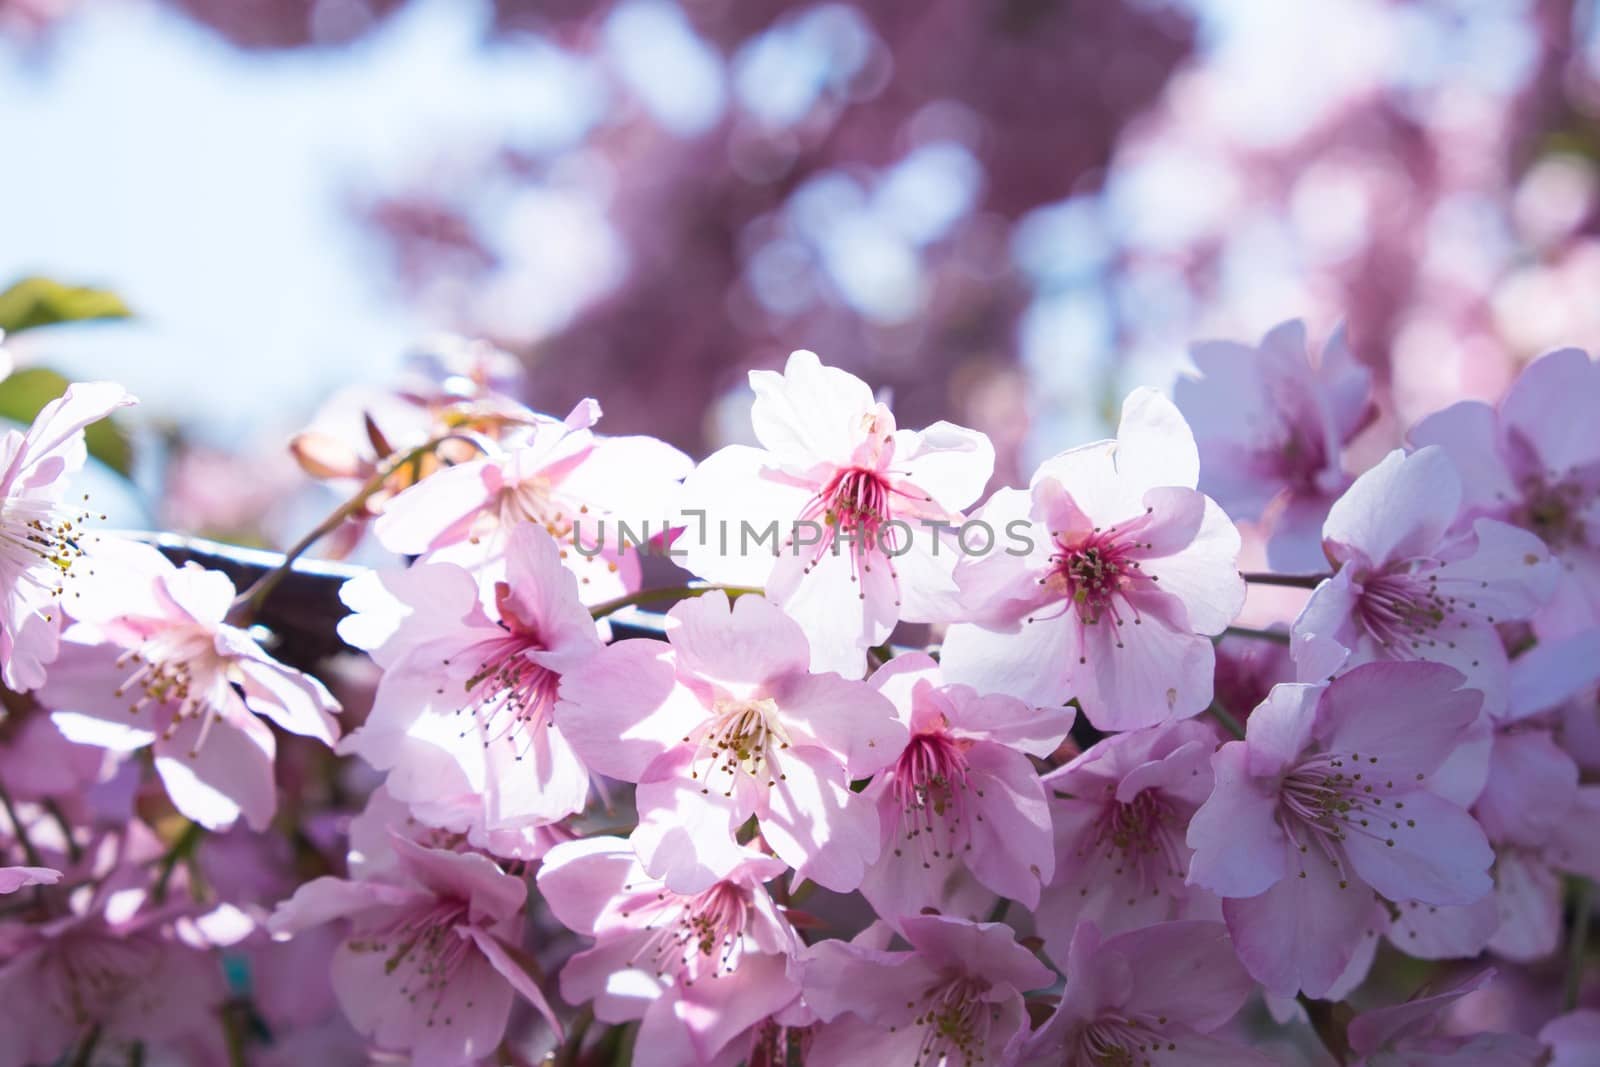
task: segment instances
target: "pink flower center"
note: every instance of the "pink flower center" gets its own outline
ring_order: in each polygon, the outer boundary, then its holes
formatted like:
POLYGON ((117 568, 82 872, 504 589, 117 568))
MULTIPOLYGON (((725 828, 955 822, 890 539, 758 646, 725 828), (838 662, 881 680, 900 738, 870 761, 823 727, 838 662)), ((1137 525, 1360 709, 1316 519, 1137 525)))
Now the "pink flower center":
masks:
MULTIPOLYGON (((848 541, 853 581, 860 583, 871 570, 875 561, 884 567, 892 580, 899 579, 891 560, 907 547, 900 542, 909 533, 893 524, 893 500, 897 496, 929 501, 933 498, 915 494, 891 482, 885 471, 863 467, 839 468, 816 494, 799 516, 802 521, 822 524, 822 532, 803 570, 808 574, 827 552, 839 552, 834 543, 838 540, 848 541)), ((794 540, 791 536, 784 547, 786 551, 794 551, 794 540)), ((864 600, 867 592, 862 587, 858 595, 864 600)))
MULTIPOLYGON (((1320 753, 1305 758, 1283 777, 1279 792, 1278 823, 1303 857, 1316 851, 1340 874, 1340 888, 1347 887, 1349 875, 1343 846, 1354 834, 1377 840, 1391 848, 1396 846, 1395 832, 1416 828, 1415 820, 1405 812, 1405 802, 1392 799, 1397 784, 1382 771, 1378 755, 1320 753)), ((1303 867, 1298 877, 1306 877, 1303 867)))
POLYGON ((28 498, 0 499, 0 559, 9 565, 5 571, 15 574, 18 581, 32 586, 53 597, 60 597, 63 591, 63 580, 85 553, 80 543, 85 531, 86 513, 70 511, 50 501, 28 498))
POLYGON ((903 843, 893 851, 899 857, 907 847, 920 852, 924 868, 930 868, 934 860, 954 858, 956 852, 970 849, 971 821, 982 821, 982 816, 968 810, 969 781, 962 743, 943 730, 916 733, 894 766, 891 788, 899 809, 903 843))
POLYGON ((924 994, 912 1023, 924 1031, 913 1067, 973 1067, 986 1062, 989 1032, 999 1013, 998 1006, 983 999, 989 983, 969 975, 960 975, 933 987, 924 994))
POLYGON ((353 953, 375 953, 384 957, 384 973, 390 976, 400 975, 398 993, 410 1001, 414 1010, 425 1012, 427 1027, 450 1021, 436 1016, 448 986, 475 949, 470 939, 458 935, 457 928, 467 924, 469 914, 466 902, 449 898, 439 898, 429 903, 402 908, 364 929, 359 928, 345 946, 353 953))
POLYGON ((725 880, 690 898, 663 891, 643 907, 646 928, 652 932, 630 959, 630 963, 651 969, 660 977, 672 977, 686 985, 708 975, 714 977, 730 974, 737 968, 745 950, 745 933, 752 912, 748 889, 725 880))
POLYGON ((1103 529, 1097 528, 1087 535, 1058 532, 1052 534, 1056 550, 1049 558, 1050 567, 1038 581, 1054 597, 1062 598, 1060 610, 1050 615, 1028 616, 1028 623, 1058 618, 1067 611, 1075 611, 1082 625, 1094 625, 1107 617, 1118 628, 1130 620, 1136 625, 1143 623, 1140 612, 1132 603, 1131 596, 1154 587, 1156 577, 1143 573, 1137 553, 1152 547, 1135 536, 1148 515, 1148 511, 1133 520, 1103 529))
MULTIPOLYGON (((505 486, 500 490, 497 502, 497 525, 500 530, 508 530, 521 523, 530 522, 543 527, 557 542, 571 539, 575 518, 574 511, 561 502, 550 479, 542 475, 536 475, 505 486)), ((586 512, 588 508, 579 508, 578 512, 586 512)))
POLYGON ((711 717, 698 733, 686 736, 683 742, 696 745, 696 754, 692 762, 691 777, 702 783, 701 793, 708 794, 720 785, 723 796, 731 796, 742 778, 770 788, 784 778, 776 754, 789 748, 789 739, 780 722, 776 703, 770 698, 717 701, 711 717))
MULTIPOLYGON (((1461 615, 1477 616, 1476 603, 1441 593, 1437 585, 1437 575, 1409 570, 1410 564, 1402 564, 1399 568, 1361 579, 1361 594, 1355 616, 1371 637, 1391 655, 1402 656, 1422 652, 1425 648, 1456 647, 1450 632, 1470 625, 1461 615)), ((1491 616, 1484 616, 1490 624, 1496 620, 1491 616)))
MULTIPOLYGON (((1113 866, 1113 874, 1119 877, 1131 875, 1143 893, 1156 896, 1166 893, 1181 895, 1188 851, 1183 841, 1186 830, 1186 820, 1171 801, 1159 790, 1146 788, 1125 804, 1114 800, 1115 786, 1107 785, 1110 797, 1093 836, 1079 852, 1080 859, 1094 855, 1113 866)), ((1137 901, 1130 897, 1127 902, 1131 906, 1137 901)))
POLYGON ((465 682, 466 700, 454 711, 457 716, 468 716, 472 722, 459 733, 463 739, 473 730, 478 730, 484 749, 499 741, 510 745, 519 761, 531 750, 534 733, 551 725, 559 678, 555 673, 529 659, 525 653, 540 647, 522 636, 516 636, 489 644, 477 669, 465 682))
POLYGON ((1513 521, 1537 535, 1553 550, 1587 547, 1588 537, 1582 514, 1594 497, 1579 481, 1571 479, 1550 481, 1535 475, 1523 481, 1523 507, 1510 517, 1513 521))
POLYGON ((194 626, 170 626, 156 632, 137 648, 123 653, 115 663, 120 670, 135 664, 133 671, 112 691, 115 698, 123 700, 131 690, 141 694, 128 708, 135 715, 150 705, 172 705, 173 715, 164 732, 170 738, 186 720, 200 718, 203 725, 191 748, 191 755, 196 754, 204 742, 211 726, 225 711, 214 703, 219 695, 232 696, 233 690, 228 684, 230 662, 216 653, 214 636, 210 631, 194 626))
MULTIPOLYGON (((1088 1067, 1133 1067, 1150 1063, 1149 1053, 1157 1051, 1174 1051, 1177 1045, 1164 1039, 1160 1033, 1145 1020, 1104 1014, 1083 1028, 1078 1039, 1077 1062, 1088 1067)), ((1157 1025, 1165 1024, 1165 1017, 1156 1020, 1157 1025)))

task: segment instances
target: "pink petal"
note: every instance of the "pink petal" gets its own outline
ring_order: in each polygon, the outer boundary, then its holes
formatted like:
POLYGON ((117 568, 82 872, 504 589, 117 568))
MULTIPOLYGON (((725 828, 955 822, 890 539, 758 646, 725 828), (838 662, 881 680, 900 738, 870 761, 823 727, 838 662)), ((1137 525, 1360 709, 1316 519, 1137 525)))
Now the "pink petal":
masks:
MULTIPOLYGON (((1244 602, 1246 586, 1236 567, 1241 543, 1237 528, 1215 501, 1194 492, 1175 489, 1156 489, 1146 495, 1146 502, 1160 514, 1168 501, 1183 500, 1185 507, 1200 511, 1200 519, 1192 534, 1162 554, 1160 547, 1140 559, 1143 572, 1158 578, 1162 591, 1183 601, 1191 627, 1199 633, 1215 636, 1235 620, 1244 602)), ((1150 536, 1158 539, 1162 531, 1152 529, 1150 536)))
POLYGON ((434 473, 390 499, 373 526, 374 534, 387 550, 404 555, 419 555, 429 550, 461 540, 468 522, 490 503, 489 480, 494 473, 492 460, 480 459, 456 465, 434 473))
POLYGON ((1431 554, 1457 516, 1461 503, 1461 478, 1447 455, 1438 448, 1425 448, 1409 456, 1397 449, 1362 475, 1331 508, 1324 529, 1325 539, 1346 549, 1360 551, 1374 566, 1431 554))
POLYGON ((1077 695, 1087 718, 1100 730, 1121 731, 1150 726, 1176 718, 1188 718, 1205 710, 1213 700, 1214 644, 1207 638, 1176 626, 1147 610, 1140 624, 1112 625, 1110 618, 1083 628, 1083 655, 1088 661, 1077 695))
POLYGON ((1116 461, 1118 473, 1135 492, 1161 486, 1174 486, 1193 489, 1198 483, 1200 469, 1198 452, 1189 426, 1176 406, 1157 390, 1140 388, 1132 391, 1124 401, 1118 431, 1116 461))
POLYGON ((1192 817, 1187 834, 1187 843, 1194 852, 1186 881, 1228 897, 1256 897, 1289 874, 1286 853, 1290 845, 1277 820, 1277 793, 1273 781, 1253 778, 1246 769, 1249 750, 1244 742, 1223 744, 1212 759, 1217 783, 1211 796, 1192 817))
POLYGON ((1600 445, 1593 434, 1592 416, 1600 402, 1600 369, 1583 350, 1569 348, 1548 353, 1526 366, 1500 404, 1500 414, 1507 430, 1532 446, 1543 469, 1562 474, 1600 461, 1600 445))
POLYGON ((1463 676, 1451 668, 1427 662, 1385 662, 1360 665, 1330 683, 1323 698, 1316 733, 1329 751, 1380 757, 1374 773, 1399 781, 1434 773, 1478 720, 1482 699, 1477 691, 1458 688, 1463 676), (1411 713, 1403 716, 1393 714, 1393 707, 1406 707, 1411 713))
POLYGON ((934 498, 941 507, 957 512, 977 500, 993 474, 994 448, 986 434, 941 420, 919 432, 902 430, 896 435, 895 466, 910 483, 934 498))
POLYGON ((469 938, 497 972, 544 1017, 558 1040, 563 1039, 563 1028, 544 994, 528 971, 526 965, 516 959, 522 950, 512 948, 488 930, 478 927, 457 927, 456 934, 469 938))
POLYGON ((783 680, 781 684, 766 690, 778 703, 780 712, 794 742, 816 744, 841 760, 852 778, 868 777, 895 760, 907 743, 907 733, 889 700, 863 683, 842 679, 835 675, 802 673, 783 680))
POLYGON ((726 684, 752 684, 806 672, 809 658, 806 635, 798 624, 764 596, 746 595, 731 601, 725 592, 717 590, 678 603, 668 614, 669 638, 680 659, 681 670, 726 684))
POLYGON ((791 354, 783 372, 750 371, 749 379, 756 396, 750 415, 755 433, 760 442, 784 464, 803 470, 821 461, 844 467, 852 461, 856 445, 864 436, 861 428, 862 418, 876 407, 870 388, 864 382, 845 371, 823 365, 814 353, 802 350, 791 354))
POLYGON ((622 641, 603 650, 577 670, 561 678, 560 701, 555 710, 555 720, 569 744, 590 769, 620 780, 639 781, 653 761, 677 745, 708 714, 695 698, 677 684, 673 649, 657 641, 639 639, 622 641))
POLYGON ((1075 619, 1066 614, 1055 618, 1022 623, 1015 632, 1002 632, 962 622, 948 628, 941 651, 942 673, 948 681, 967 685, 981 693, 1002 693, 1038 706, 1060 706, 1073 696, 1071 681, 1080 655, 1075 619))
POLYGON ((1117 953, 1129 963, 1136 980, 1128 1000, 1116 1007, 1132 1014, 1161 1017, 1197 1031, 1208 1032, 1224 1025, 1240 1010, 1255 990, 1255 984, 1238 961, 1225 926, 1221 922, 1182 921, 1159 924, 1105 939, 1100 951, 1117 953))
POLYGON ((973 851, 964 858, 975 876, 987 887, 1032 909, 1038 905, 1041 884, 1051 881, 1056 867, 1050 813, 1042 784, 1027 756, 998 744, 978 743, 967 751, 969 785, 976 817, 981 820, 968 828, 973 835, 973 851))
POLYGON ((631 840, 646 871, 663 881, 673 892, 685 894, 700 893, 735 869, 746 858, 743 850, 734 839, 737 812, 733 801, 718 794, 702 794, 699 784, 684 778, 640 785, 636 795, 641 815, 631 840))
POLYGON ((171 800, 180 812, 211 830, 225 829, 242 815, 252 830, 266 830, 277 807, 276 787, 273 776, 274 742, 270 731, 257 720, 248 717, 238 724, 219 723, 212 727, 198 751, 193 747, 200 739, 202 727, 199 719, 186 720, 172 735, 155 741, 155 766, 171 800))
POLYGON ((627 841, 616 837, 600 836, 561 843, 545 855, 537 876, 539 892, 559 921, 577 933, 594 936, 614 897, 618 896, 629 882, 643 879, 643 872, 633 848, 627 841))
POLYGON ((1500 434, 1494 409, 1479 401, 1461 401, 1426 417, 1410 430, 1408 440, 1417 448, 1436 446, 1446 452, 1458 470, 1471 472, 1471 477, 1463 480, 1463 505, 1495 515, 1503 508, 1505 501, 1518 499, 1521 495, 1500 448, 1500 434))
POLYGON ((1274 993, 1288 996, 1300 991, 1311 997, 1323 997, 1338 982, 1369 930, 1376 928, 1380 920, 1379 908, 1369 889, 1357 882, 1340 889, 1337 873, 1324 864, 1311 864, 1306 869, 1307 877, 1291 874, 1257 897, 1224 900, 1223 911, 1239 957, 1250 974, 1274 993))
POLYGON ((1468 904, 1488 894, 1494 886, 1488 872, 1495 855, 1478 824, 1466 811, 1428 792, 1419 791, 1385 794, 1384 811, 1373 811, 1367 832, 1352 831, 1344 841, 1344 850, 1357 874, 1381 894, 1392 900, 1416 900, 1432 904, 1468 904))
POLYGON ((741 445, 726 446, 705 459, 686 477, 680 497, 682 536, 673 548, 686 568, 707 581, 742 586, 764 587, 768 584, 781 544, 793 534, 793 525, 818 486, 798 484, 774 474, 775 458, 760 449, 741 445))
POLYGON ((835 892, 850 892, 860 885, 867 865, 877 859, 881 845, 881 833, 876 808, 868 799, 851 791, 841 766, 816 750, 791 751, 783 766, 784 777, 768 792, 769 813, 761 819, 762 834, 776 854, 796 869, 797 878, 808 878, 835 892))

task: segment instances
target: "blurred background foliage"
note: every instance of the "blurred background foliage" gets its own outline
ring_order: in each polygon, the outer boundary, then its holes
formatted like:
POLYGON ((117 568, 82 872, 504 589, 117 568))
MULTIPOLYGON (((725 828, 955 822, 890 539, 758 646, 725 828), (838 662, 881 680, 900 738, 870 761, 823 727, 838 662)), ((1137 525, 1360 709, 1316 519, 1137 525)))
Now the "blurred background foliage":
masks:
POLYGON ((7 342, 18 366, 121 379, 142 396, 155 460, 137 466, 168 526, 280 543, 302 516, 269 503, 303 482, 281 445, 337 387, 390 381, 410 347, 437 330, 489 338, 523 360, 532 404, 559 413, 585 394, 601 398, 610 431, 655 433, 697 454, 746 433, 744 372, 805 346, 889 389, 907 425, 948 417, 991 433, 1001 453, 998 480, 1016 482, 1044 455, 1103 433, 1113 400, 1134 384, 1168 385, 1196 336, 1254 337, 1282 318, 1306 316, 1318 341, 1345 319, 1358 356, 1378 370, 1383 411, 1371 447, 1386 447, 1416 415, 1458 395, 1495 396, 1526 359, 1560 342, 1600 347, 1600 25, 1594 0, 931 0, 913 4, 726 0, 0 0, 0 137, 18 156, 0 169, 0 276, 41 275, 108 286, 141 311, 125 323, 29 332, 7 342))

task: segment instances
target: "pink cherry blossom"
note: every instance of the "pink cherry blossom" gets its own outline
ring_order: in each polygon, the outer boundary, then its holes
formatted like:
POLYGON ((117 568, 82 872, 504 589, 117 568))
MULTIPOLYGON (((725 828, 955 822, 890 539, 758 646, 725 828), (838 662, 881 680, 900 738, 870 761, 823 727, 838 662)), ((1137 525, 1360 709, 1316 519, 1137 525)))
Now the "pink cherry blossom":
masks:
POLYGON ((1583 1009, 1560 1016, 1549 1023, 1538 1033, 1539 1040, 1551 1050, 1552 1057, 1546 1067, 1589 1067, 1600 1058, 1600 1011, 1583 1009))
POLYGON ((541 526, 562 545, 562 558, 576 575, 584 602, 595 603, 638 588, 638 552, 622 547, 617 522, 642 537, 647 520, 655 534, 665 533, 667 520, 675 516, 677 483, 693 465, 687 456, 663 442, 644 436, 601 437, 591 429, 601 414, 597 402, 585 399, 562 421, 542 415, 522 430, 508 433, 498 445, 484 441, 488 454, 435 473, 389 500, 373 531, 388 550, 409 555, 432 553, 434 558, 497 572, 511 529, 524 522, 541 526))
POLYGON ((765 598, 748 595, 734 601, 719 590, 679 604, 669 614, 668 643, 640 639, 617 642, 564 676, 555 720, 583 761, 598 773, 638 784, 639 828, 633 839, 647 870, 680 894, 704 891, 741 861, 743 851, 734 840, 735 829, 754 815, 769 846, 801 876, 838 891, 852 891, 880 850, 880 830, 874 804, 849 789, 850 783, 886 767, 906 745, 906 731, 888 700, 865 684, 811 671, 808 643, 798 624, 765 598))
POLYGON ((1058 705, 1076 697, 1092 724, 1104 730, 1128 730, 1197 714, 1211 703, 1215 655, 1210 637, 1222 632, 1240 610, 1246 588, 1235 567, 1241 538, 1217 503, 1195 490, 1200 462, 1189 429, 1173 404, 1149 389, 1132 392, 1124 406, 1117 439, 1071 449, 1040 465, 1027 492, 1002 488, 974 516, 996 530, 1029 530, 1030 550, 1019 555, 1006 550, 963 559, 955 570, 967 621, 950 627, 941 655, 946 677, 985 692, 1003 692, 1039 705, 1058 705))
POLYGON ((784 862, 749 851, 723 879, 695 894, 678 894, 644 872, 630 843, 619 838, 595 837, 556 846, 545 858, 538 877, 539 890, 560 922, 596 942, 569 960, 561 972, 562 996, 573 1004, 593 1003, 596 1017, 612 1024, 642 1019, 633 1062, 641 1067, 682 1067, 742 1060, 767 1019, 793 1007, 801 992, 787 965, 802 944, 762 884, 787 872, 784 862))
POLYGON ((398 862, 383 876, 354 881, 325 876, 304 884, 273 913, 268 926, 276 936, 291 936, 335 919, 349 919, 351 930, 333 958, 333 989, 350 1022, 382 1050, 410 1053, 415 1062, 449 1067, 476 1062, 500 1045, 515 996, 527 998, 559 1032, 553 1011, 518 957, 526 885, 481 855, 428 849, 397 835, 391 843, 398 862))
POLYGON ((1461 807, 1440 795, 1433 777, 1481 714, 1481 697, 1447 666, 1417 662, 1363 664, 1325 686, 1281 684, 1249 718, 1246 740, 1226 744, 1214 755, 1215 790, 1191 820, 1187 844, 1194 850, 1188 881, 1218 894, 1241 961, 1272 993, 1323 996, 1349 967, 1362 936, 1381 925, 1376 897, 1441 905, 1468 904, 1490 893, 1492 852, 1478 823, 1461 807))
POLYGON ((1256 987, 1234 956, 1225 926, 1215 921, 1162 922, 1106 938, 1091 921, 1078 926, 1064 955, 1066 986, 1053 1015, 1034 1033, 1017 1042, 1019 1067, 1091 1067, 1120 1063, 1180 1064, 1186 1067, 1268 1067, 1272 1061, 1264 1055, 1212 1035, 1238 1012, 1256 987))
POLYGON ((874 945, 870 936, 853 943, 829 939, 811 947, 802 960, 800 972, 806 1001, 822 1021, 805 1060, 809 1067, 854 1067, 861 1064, 972 1064, 1001 1062, 1008 1045, 1027 1025, 1022 993, 1049 985, 1055 976, 1015 940, 1010 927, 1000 923, 975 923, 947 916, 926 915, 904 918, 900 927, 911 951, 889 951, 874 945))
POLYGON ((1364 1011, 1349 1022, 1348 1031, 1351 1050, 1360 1057, 1352 1062, 1358 1067, 1398 1067, 1409 1064, 1424 1064, 1428 1067, 1534 1067, 1542 1061, 1540 1043, 1522 1035, 1497 1033, 1454 1034, 1444 1031, 1444 1013, 1465 996, 1485 987, 1495 974, 1488 969, 1437 992, 1426 991, 1401 1004, 1364 1011))
POLYGON ((992 909, 993 897, 982 888, 1032 908, 1038 903, 1041 883, 1050 880, 1055 868, 1044 789, 1028 755, 1046 756, 1058 747, 1073 722, 1071 708, 1038 712, 1012 697, 979 695, 968 686, 944 685, 937 663, 924 653, 905 653, 873 674, 869 683, 891 700, 910 737, 905 747, 865 790, 864 796, 876 802, 883 835, 880 857, 869 869, 860 889, 881 917, 891 923, 927 908, 973 918, 992 909))
POLYGON ((975 502, 993 472, 994 450, 985 434, 941 421, 920 432, 897 428, 893 414, 858 377, 821 363, 812 352, 796 351, 782 372, 752 371, 749 379, 756 396, 750 417, 761 448, 733 444, 698 464, 684 484, 686 566, 705 580, 765 588, 766 595, 799 622, 811 644, 813 668, 858 678, 865 672, 865 650, 885 642, 898 620, 943 621, 952 612, 956 590, 950 576, 959 550, 951 531, 963 522, 960 510, 975 502), (775 521, 778 535, 762 543, 761 534, 775 521))
POLYGON ((119 386, 106 382, 76 383, 42 409, 27 431, 10 430, 0 436, 0 680, 15 692, 37 689, 45 680, 45 668, 55 657, 63 618, 59 602, 67 580, 86 551, 84 524, 86 513, 64 502, 68 479, 82 467, 87 457, 83 429, 135 400, 119 386))
POLYGON ((1484 516, 1512 523, 1540 536, 1567 575, 1536 619, 1544 636, 1563 636, 1600 624, 1600 436, 1592 414, 1600 404, 1600 365, 1579 349, 1562 349, 1531 362, 1495 408, 1478 401, 1463 401, 1423 419, 1409 434, 1416 445, 1437 445, 1445 450, 1468 477, 1463 486, 1463 524, 1484 516))
POLYGON ((32 924, 0 921, 0 1058, 2 1067, 19 1067, 60 1062, 97 1027, 103 1047, 112 1048, 140 1041, 159 1045, 216 1025, 214 1012, 225 991, 215 956, 189 947, 175 936, 172 912, 146 911, 129 914, 107 912, 107 895, 97 894, 89 910, 32 924))
POLYGON ((1341 328, 1330 337, 1317 362, 1310 359, 1304 324, 1296 319, 1273 328, 1256 347, 1225 341, 1202 342, 1189 349, 1199 376, 1178 378, 1173 397, 1195 433, 1201 459, 1201 488, 1239 521, 1266 518, 1272 532, 1267 547, 1269 561, 1275 570, 1306 573, 1322 570, 1321 526, 1334 499, 1351 483, 1341 456, 1343 446, 1365 426, 1376 411, 1370 398, 1371 372, 1352 358, 1341 328))
POLYGON ((1324 529, 1326 551, 1339 570, 1317 588, 1294 624, 1292 646, 1303 680, 1326 677, 1328 665, 1342 660, 1346 667, 1379 660, 1426 660, 1450 665, 1468 678, 1468 684, 1483 692, 1486 712, 1497 715, 1506 705, 1508 662, 1495 624, 1529 618, 1549 595, 1558 574, 1540 540, 1525 531, 1492 519, 1477 519, 1467 531, 1451 532, 1460 507, 1462 479, 1443 450, 1430 447, 1408 455, 1397 450, 1361 476, 1333 506, 1324 529))
POLYGON ((64 633, 60 667, 40 694, 41 702, 55 710, 54 721, 69 740, 125 753, 151 747, 157 771, 179 811, 210 829, 224 828, 241 815, 255 829, 264 828, 277 808, 272 766, 277 742, 260 715, 287 731, 331 745, 338 737, 337 705, 322 683, 269 657, 248 633, 225 622, 236 592, 225 575, 190 564, 178 568, 145 544, 107 539, 97 547, 97 570, 72 603, 77 622, 64 633))
POLYGON ((341 632, 356 646, 367 648, 385 670, 368 720, 340 746, 389 773, 388 790, 427 819, 426 810, 459 807, 458 798, 471 797, 481 835, 552 822, 585 808, 590 776, 553 720, 559 679, 603 648, 595 623, 579 599, 577 578, 563 565, 557 543, 541 528, 524 523, 511 531, 505 549, 505 579, 483 590, 483 579, 452 563, 424 561, 406 570, 369 573, 348 583, 341 595, 357 612, 341 622, 341 632))
POLYGON ((1531 961, 1556 953, 1562 935, 1563 873, 1600 879, 1600 858, 1593 846, 1593 828, 1600 817, 1600 786, 1580 786, 1578 768, 1547 729, 1518 724, 1497 731, 1487 781, 1473 811, 1495 848, 1494 882, 1497 922, 1485 944, 1498 955, 1511 960, 1531 961))
POLYGON ((1112 736, 1043 778, 1050 793, 1057 872, 1045 889, 1034 915, 1050 958, 1062 963, 1080 922, 1091 921, 1107 936, 1170 919, 1220 919, 1216 897, 1186 882, 1191 851, 1185 842, 1189 821, 1213 789, 1211 758, 1218 745, 1215 733, 1202 722, 1183 721, 1112 736))

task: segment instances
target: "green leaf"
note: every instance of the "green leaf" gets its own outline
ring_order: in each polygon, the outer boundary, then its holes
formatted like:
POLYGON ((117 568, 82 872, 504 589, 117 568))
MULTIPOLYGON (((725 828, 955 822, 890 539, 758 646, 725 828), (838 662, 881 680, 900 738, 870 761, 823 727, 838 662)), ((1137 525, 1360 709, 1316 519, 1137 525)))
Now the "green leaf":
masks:
POLYGON ((0 330, 13 333, 58 323, 127 318, 133 314, 120 298, 109 291, 85 287, 71 287, 41 276, 24 279, 0 294, 0 330))
MULTIPOLYGON (((0 417, 27 426, 44 406, 61 395, 70 383, 64 377, 48 369, 35 367, 18 370, 0 382, 0 417)), ((88 426, 85 432, 86 444, 90 454, 125 476, 131 473, 132 451, 126 435, 111 419, 103 419, 88 426)))

